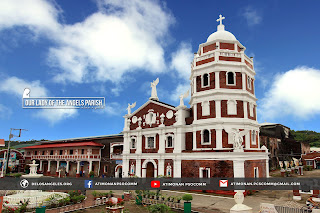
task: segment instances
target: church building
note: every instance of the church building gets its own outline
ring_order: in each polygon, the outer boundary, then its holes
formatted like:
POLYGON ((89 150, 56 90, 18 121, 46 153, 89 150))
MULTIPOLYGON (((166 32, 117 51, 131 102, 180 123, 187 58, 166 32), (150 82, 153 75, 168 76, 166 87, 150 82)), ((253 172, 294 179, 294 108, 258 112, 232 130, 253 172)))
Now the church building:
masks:
POLYGON ((232 33, 226 31, 222 22, 225 18, 220 15, 217 31, 211 34, 205 43, 201 43, 191 65, 190 82, 191 97, 188 109, 184 104, 184 98, 188 97, 189 91, 180 96, 180 106, 174 106, 161 102, 158 97, 156 87, 161 81, 157 79, 151 83, 151 96, 147 102, 131 113, 131 109, 135 107, 135 103, 128 106, 128 114, 124 115, 123 144, 123 177, 131 176, 146 177, 159 177, 163 176, 179 178, 184 177, 206 178, 213 177, 269 177, 268 150, 263 145, 260 149, 259 126, 257 119, 257 107, 254 87, 255 75, 253 60, 245 54, 245 48, 232 33))

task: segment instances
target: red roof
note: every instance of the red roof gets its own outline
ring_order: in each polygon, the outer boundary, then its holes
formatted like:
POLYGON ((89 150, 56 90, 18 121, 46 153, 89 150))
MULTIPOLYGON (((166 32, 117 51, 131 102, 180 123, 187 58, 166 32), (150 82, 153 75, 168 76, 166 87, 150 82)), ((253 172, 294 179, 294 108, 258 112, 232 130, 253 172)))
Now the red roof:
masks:
POLYGON ((33 146, 25 147, 22 149, 33 149, 48 148, 65 147, 71 147, 88 146, 95 146, 102 147, 105 145, 98 143, 94 142, 90 141, 92 142, 79 142, 63 143, 46 144, 37 145, 33 146))
POLYGON ((3 146, 5 146, 5 142, 4 139, 0 139, 0 147, 3 146))

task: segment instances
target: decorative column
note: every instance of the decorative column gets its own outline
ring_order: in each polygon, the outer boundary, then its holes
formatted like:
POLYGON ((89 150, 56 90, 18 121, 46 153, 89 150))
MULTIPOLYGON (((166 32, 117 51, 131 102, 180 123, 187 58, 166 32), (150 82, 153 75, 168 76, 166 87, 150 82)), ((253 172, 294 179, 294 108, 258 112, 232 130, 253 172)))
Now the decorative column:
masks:
POLYGON ((221 149, 223 148, 222 143, 222 127, 218 128, 216 128, 216 147, 217 149, 221 149))
POLYGON ((77 168, 76 173, 76 177, 80 177, 80 161, 77 161, 77 168))
POLYGON ((197 103, 194 103, 193 108, 193 112, 195 122, 197 119, 197 103))
POLYGON ((246 74, 244 73, 242 73, 242 89, 245 90, 246 90, 246 74))
POLYGON ((67 165, 66 163, 66 172, 68 175, 69 171, 69 161, 66 161, 67 165))
POLYGON ((59 169, 60 161, 57 161, 56 174, 58 177, 59 173, 59 169))
POLYGON ((160 176, 164 176, 165 172, 164 174, 165 160, 163 159, 159 159, 158 162, 158 175, 160 176))
POLYGON ((138 154, 141 154, 142 152, 142 136, 140 131, 139 131, 137 136, 136 147, 136 152, 134 153, 138 154))
POLYGON ((121 176, 125 178, 129 176, 129 159, 127 159, 124 155, 123 160, 122 170, 123 174, 123 175, 121 176))
POLYGON ((141 177, 141 159, 136 159, 136 175, 137 177, 141 177))
POLYGON ((174 170, 174 175, 173 173, 174 178, 181 178, 181 159, 174 159, 174 164, 173 162, 174 166, 173 165, 174 169, 173 167, 174 170))
MULTIPOLYGON (((244 190, 235 190, 236 194, 234 195, 234 199, 236 203, 230 210, 230 213, 235 213, 239 212, 248 213, 252 213, 252 208, 242 204, 244 200, 244 190)), ((233 168, 234 178, 243 178, 245 177, 244 166, 244 160, 234 160, 233 163, 233 168)))
POLYGON ((185 133, 181 130, 183 129, 179 127, 176 132, 174 142, 174 148, 173 153, 181 153, 185 148, 185 133))
POLYGON ((243 103, 244 108, 243 106, 244 114, 244 118, 247 119, 248 119, 248 106, 249 102, 245 101, 243 103))
POLYGON ((215 73, 215 89, 219 89, 220 87, 220 72, 218 71, 216 72, 215 73))
POLYGON ((48 160, 48 167, 47 172, 49 176, 50 174, 50 172, 51 168, 50 170, 51 164, 51 160, 48 160))
POLYGON ((193 134, 193 150, 196 150, 197 148, 196 134, 196 132, 194 129, 193 134))
POLYGON ((215 100, 215 106, 216 114, 216 118, 221 118, 221 100, 215 100))
POLYGON ((161 129, 159 135, 159 149, 158 153, 165 153, 165 144, 166 136, 164 135, 164 131, 165 130, 161 129))
POLYGON ((269 159, 266 159, 266 177, 269 178, 270 177, 269 174, 269 159))
POLYGON ((41 173, 43 165, 43 160, 40 160, 39 170, 41 173))
MULTIPOLYGON (((90 160, 89 163, 89 171, 88 172, 90 173, 92 170, 92 160, 90 160)), ((88 175, 89 175, 90 174, 88 174, 88 175)))

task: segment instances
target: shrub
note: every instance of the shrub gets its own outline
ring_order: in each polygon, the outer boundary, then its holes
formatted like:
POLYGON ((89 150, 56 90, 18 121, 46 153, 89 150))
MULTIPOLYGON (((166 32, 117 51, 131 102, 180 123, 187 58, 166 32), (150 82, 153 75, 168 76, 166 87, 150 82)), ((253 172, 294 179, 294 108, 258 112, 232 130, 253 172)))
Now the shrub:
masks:
POLYGON ((191 194, 184 194, 182 197, 183 200, 187 202, 191 201, 193 198, 191 194))
POLYGON ((166 213, 170 212, 171 209, 167 206, 164 204, 153 204, 155 205, 150 205, 148 208, 149 212, 152 213, 166 213))
POLYGON ((89 174, 90 177, 93 176, 93 178, 95 174, 94 171, 90 171, 89 174))

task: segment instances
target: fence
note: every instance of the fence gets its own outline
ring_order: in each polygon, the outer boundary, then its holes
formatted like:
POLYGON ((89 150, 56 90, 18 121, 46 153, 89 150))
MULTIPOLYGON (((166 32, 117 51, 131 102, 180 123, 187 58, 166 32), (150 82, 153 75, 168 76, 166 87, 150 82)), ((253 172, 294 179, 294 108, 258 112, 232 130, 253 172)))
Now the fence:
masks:
POLYGON ((310 210, 306 208, 302 207, 303 208, 295 208, 283 206, 276 206, 275 204, 275 209, 276 209, 278 213, 310 213, 313 211, 311 210, 310 210))

